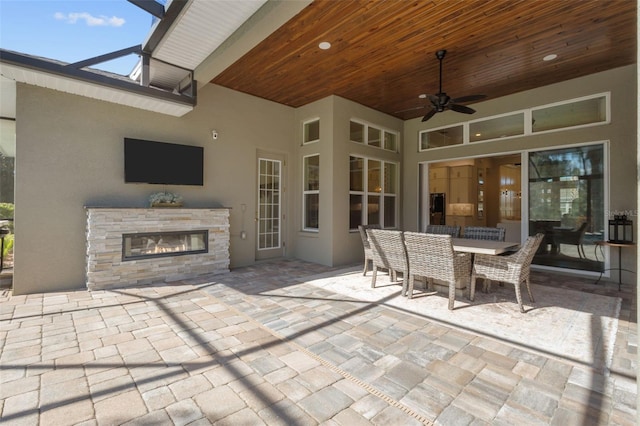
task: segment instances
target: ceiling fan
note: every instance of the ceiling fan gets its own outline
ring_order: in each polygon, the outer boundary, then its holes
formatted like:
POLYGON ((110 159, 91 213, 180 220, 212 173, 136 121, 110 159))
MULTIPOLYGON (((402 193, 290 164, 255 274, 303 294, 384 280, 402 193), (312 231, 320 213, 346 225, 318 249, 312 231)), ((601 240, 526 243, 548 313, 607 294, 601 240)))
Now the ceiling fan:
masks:
POLYGON ((428 98, 431 103, 432 109, 423 117, 422 122, 426 121, 433 117, 436 113, 445 111, 446 110, 451 110, 462 113, 469 114, 475 113, 475 110, 469 107, 459 104, 462 103, 474 101, 486 98, 486 95, 470 95, 451 99, 446 93, 442 91, 442 70, 443 60, 446 54, 447 50, 438 50, 435 55, 439 62, 439 91, 434 95, 421 95, 421 97, 428 98))

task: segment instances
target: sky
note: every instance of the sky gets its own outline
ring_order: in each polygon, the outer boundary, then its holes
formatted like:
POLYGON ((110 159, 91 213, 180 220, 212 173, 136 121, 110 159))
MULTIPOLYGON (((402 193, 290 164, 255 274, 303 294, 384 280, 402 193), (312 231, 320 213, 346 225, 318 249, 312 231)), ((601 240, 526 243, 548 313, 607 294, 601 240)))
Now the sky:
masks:
MULTIPOLYGON (((109 53, 143 43, 150 32, 153 16, 126 0, 76 0, 72 1, 50 0, 0 0, 0 48, 71 63, 109 53)), ((124 58, 103 63, 93 67, 125 75, 131 72, 138 60, 137 55, 129 55, 124 58)))

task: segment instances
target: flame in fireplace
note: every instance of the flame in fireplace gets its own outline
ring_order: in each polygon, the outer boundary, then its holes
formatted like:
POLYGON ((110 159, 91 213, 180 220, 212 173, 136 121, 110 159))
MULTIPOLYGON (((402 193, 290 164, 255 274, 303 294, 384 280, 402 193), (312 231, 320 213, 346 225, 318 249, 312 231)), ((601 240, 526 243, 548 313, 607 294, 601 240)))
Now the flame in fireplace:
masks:
POLYGON ((169 253, 187 251, 188 249, 187 245, 183 242, 178 241, 178 242, 169 243, 165 242, 163 238, 160 238, 156 244, 150 238, 147 245, 148 247, 150 243, 154 246, 146 253, 152 254, 150 253, 169 253))
POLYGON ((208 252, 207 242, 208 234, 206 230, 200 231, 192 231, 178 232, 174 231, 159 233, 127 234, 123 234, 123 258, 126 260, 139 258, 147 256, 151 257, 156 256, 169 256, 182 254, 199 253, 204 253, 208 252))

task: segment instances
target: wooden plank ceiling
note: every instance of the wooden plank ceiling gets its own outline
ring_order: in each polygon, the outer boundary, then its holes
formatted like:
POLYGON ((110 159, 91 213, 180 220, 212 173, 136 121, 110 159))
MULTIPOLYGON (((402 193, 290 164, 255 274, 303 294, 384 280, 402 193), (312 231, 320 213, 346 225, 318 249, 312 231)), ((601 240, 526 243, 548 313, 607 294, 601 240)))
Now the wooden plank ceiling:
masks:
POLYGON ((455 0, 409 1, 317 0, 214 79, 213 83, 293 107, 298 107, 334 94, 403 119, 423 116, 428 109, 415 109, 427 104, 428 100, 419 99, 420 94, 438 93, 438 62, 434 53, 440 49, 448 50, 443 65, 443 91, 453 98, 482 93, 490 99, 630 64, 636 63, 636 2, 629 0, 493 0, 489 1, 455 0), (328 41, 333 46, 328 50, 319 50, 318 43, 328 41), (556 60, 546 62, 541 59, 551 53, 559 55, 556 60))

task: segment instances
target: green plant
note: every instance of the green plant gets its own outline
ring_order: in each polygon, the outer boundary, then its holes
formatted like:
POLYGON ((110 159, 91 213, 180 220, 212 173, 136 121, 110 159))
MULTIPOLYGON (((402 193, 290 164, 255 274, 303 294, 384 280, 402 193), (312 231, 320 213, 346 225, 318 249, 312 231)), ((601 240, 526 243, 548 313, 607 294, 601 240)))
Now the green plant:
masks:
POLYGON ((14 216, 14 204, 10 203, 0 203, 0 219, 12 219, 14 216))
POLYGON ((14 235, 12 234, 8 234, 10 235, 5 236, 2 256, 5 257, 13 250, 14 242, 14 235))
MULTIPOLYGON (((14 204, 12 203, 0 203, 0 220, 11 219, 15 218, 14 217, 14 204)), ((13 232, 13 221, 10 221, 8 225, 7 225, 11 232, 12 234, 13 232)))
POLYGON ((149 198, 149 202, 152 207, 154 204, 161 203, 180 204, 182 201, 182 197, 176 194, 169 192, 156 192, 158 193, 151 194, 149 198))

